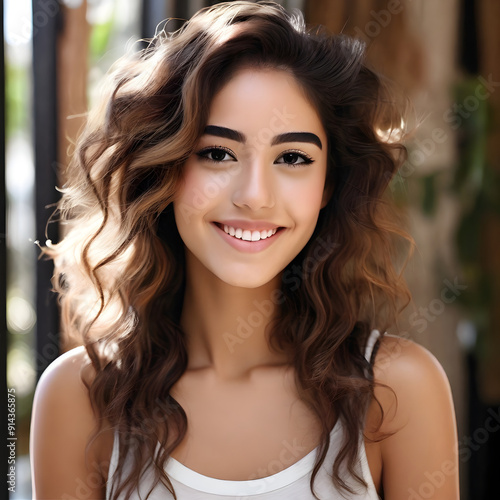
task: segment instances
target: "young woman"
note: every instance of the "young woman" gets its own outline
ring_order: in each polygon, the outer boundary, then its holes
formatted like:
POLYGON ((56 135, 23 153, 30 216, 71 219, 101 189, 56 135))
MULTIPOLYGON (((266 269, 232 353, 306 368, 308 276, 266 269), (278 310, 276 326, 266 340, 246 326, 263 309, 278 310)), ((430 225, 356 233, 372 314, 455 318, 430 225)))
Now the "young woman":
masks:
POLYGON ((403 235, 392 221, 382 195, 404 157, 404 147, 390 140, 402 120, 380 78, 363 63, 363 43, 346 37, 307 32, 300 14, 291 15, 274 2, 236 2, 203 9, 174 34, 160 33, 147 49, 123 59, 111 70, 101 104, 90 113, 71 166, 59 211, 68 228, 64 241, 44 250, 56 263, 55 285, 60 294, 64 331, 79 335, 84 345, 63 355, 47 369, 37 388, 33 412, 31 449, 34 497, 38 499, 297 499, 458 499, 456 430, 450 388, 441 367, 427 351, 412 342, 379 333, 394 325, 408 294, 395 263, 397 242, 403 235))

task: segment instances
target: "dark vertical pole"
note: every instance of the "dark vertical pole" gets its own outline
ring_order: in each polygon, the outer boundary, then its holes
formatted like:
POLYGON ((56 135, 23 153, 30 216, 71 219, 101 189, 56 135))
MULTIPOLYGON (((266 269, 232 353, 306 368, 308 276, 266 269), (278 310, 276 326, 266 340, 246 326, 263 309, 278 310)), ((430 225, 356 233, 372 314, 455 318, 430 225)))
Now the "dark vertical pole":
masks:
MULTIPOLYGON (((5 76, 4 39, 3 2, 1 2, 0 23, 0 28, 2 43, 0 50, 0 167, 0 361, 1 365, 0 374, 0 380, 2 403, 2 410, 0 418, 0 426, 2 438, 1 442, 4 450, 7 444, 7 383, 6 376, 7 354, 7 334, 6 311, 6 207, 5 162, 5 76)), ((0 453, 0 474, 2 478, 7 478, 8 469, 7 458, 7 453, 0 453)), ((5 487, 3 483, 0 488, 5 491, 5 487)), ((8 491, 5 498, 9 498, 8 491)))
MULTIPOLYGON (((34 140, 36 235, 43 245, 46 239, 46 227, 48 219, 54 209, 53 205, 58 199, 55 188, 57 184, 57 153, 58 149, 57 102, 57 35, 61 14, 59 3, 33 1, 33 78, 34 100, 34 140)), ((38 378, 52 360, 59 354, 59 324, 56 298, 50 290, 53 267, 51 262, 44 260, 38 262, 36 276, 36 310, 37 314, 36 337, 36 365, 38 378)), ((51 224, 48 238, 57 242, 58 234, 56 224, 51 224)))
POLYGON ((460 27, 459 48, 460 66, 470 74, 474 75, 479 73, 479 55, 478 36, 476 11, 478 7, 476 0, 461 0, 460 11, 460 27))
MULTIPOLYGON (((476 10, 478 6, 476 0, 462 0, 458 3, 460 8, 459 29, 459 64, 466 74, 474 75, 479 73, 479 54, 476 10)), ((474 450, 469 460, 462 466, 467 486, 468 499, 482 500, 487 498, 487 483, 489 465, 488 458, 488 448, 492 442, 491 438, 478 450, 474 450)), ((478 385, 477 368, 477 360, 474 353, 469 353, 467 357, 468 377, 468 424, 469 435, 482 426, 487 415, 486 408, 480 397, 478 385)), ((462 476, 462 483, 465 481, 462 476)))

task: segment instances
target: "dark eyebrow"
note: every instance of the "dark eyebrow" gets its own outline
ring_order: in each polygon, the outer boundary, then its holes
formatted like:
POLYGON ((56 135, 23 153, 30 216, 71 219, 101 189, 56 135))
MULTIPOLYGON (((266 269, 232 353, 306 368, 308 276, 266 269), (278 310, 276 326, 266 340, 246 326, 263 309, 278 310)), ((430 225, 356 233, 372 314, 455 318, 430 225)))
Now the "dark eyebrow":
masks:
POLYGON ((204 134, 212 135, 244 143, 247 141, 245 135, 240 132, 224 127, 211 125, 205 126, 204 134))
MULTIPOLYGON (((320 149, 322 149, 322 143, 318 136, 309 132, 289 132, 287 133, 279 134, 273 138, 271 145, 275 145, 290 142, 303 142, 315 144, 320 149)), ((246 142, 246 136, 242 133, 238 131, 224 127, 212 125, 207 125, 204 130, 204 134, 212 135, 244 143, 246 142)))
POLYGON ((318 149, 322 149, 322 145, 321 141, 318 136, 312 133, 306 132, 291 132, 287 133, 284 133, 274 137, 271 145, 275 145, 288 142, 305 142, 314 144, 320 148, 318 149))

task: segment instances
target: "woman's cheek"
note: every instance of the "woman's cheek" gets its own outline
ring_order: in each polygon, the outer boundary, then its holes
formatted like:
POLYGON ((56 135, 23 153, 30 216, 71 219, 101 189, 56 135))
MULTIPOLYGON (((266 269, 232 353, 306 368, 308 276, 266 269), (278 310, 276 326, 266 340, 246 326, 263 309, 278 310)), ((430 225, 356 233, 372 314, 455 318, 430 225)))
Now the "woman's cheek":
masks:
POLYGON ((193 208, 201 211, 210 207, 211 203, 224 193, 237 173, 236 169, 226 169, 212 170, 194 165, 186 168, 183 187, 181 197, 184 203, 189 205, 193 208))
POLYGON ((308 180, 302 179, 301 181, 292 183, 284 192, 285 199, 292 200, 290 206, 296 215, 296 218, 300 220, 306 221, 310 219, 310 217, 317 217, 321 208, 324 188, 324 180, 313 178, 308 180))

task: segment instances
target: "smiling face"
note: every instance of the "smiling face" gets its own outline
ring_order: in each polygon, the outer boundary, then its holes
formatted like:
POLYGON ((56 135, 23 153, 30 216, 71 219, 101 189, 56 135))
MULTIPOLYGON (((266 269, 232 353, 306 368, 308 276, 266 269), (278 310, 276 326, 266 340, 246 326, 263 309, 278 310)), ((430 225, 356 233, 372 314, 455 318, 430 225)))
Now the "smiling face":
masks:
POLYGON ((195 152, 185 163, 182 185, 174 202, 174 211, 177 227, 186 247, 187 267, 195 259, 219 279, 233 286, 256 287, 266 284, 278 275, 304 247, 314 231, 320 210, 325 204, 324 190, 327 165, 327 137, 319 117, 292 76, 282 70, 244 69, 238 72, 213 99, 210 110, 208 124, 196 147, 195 152))

